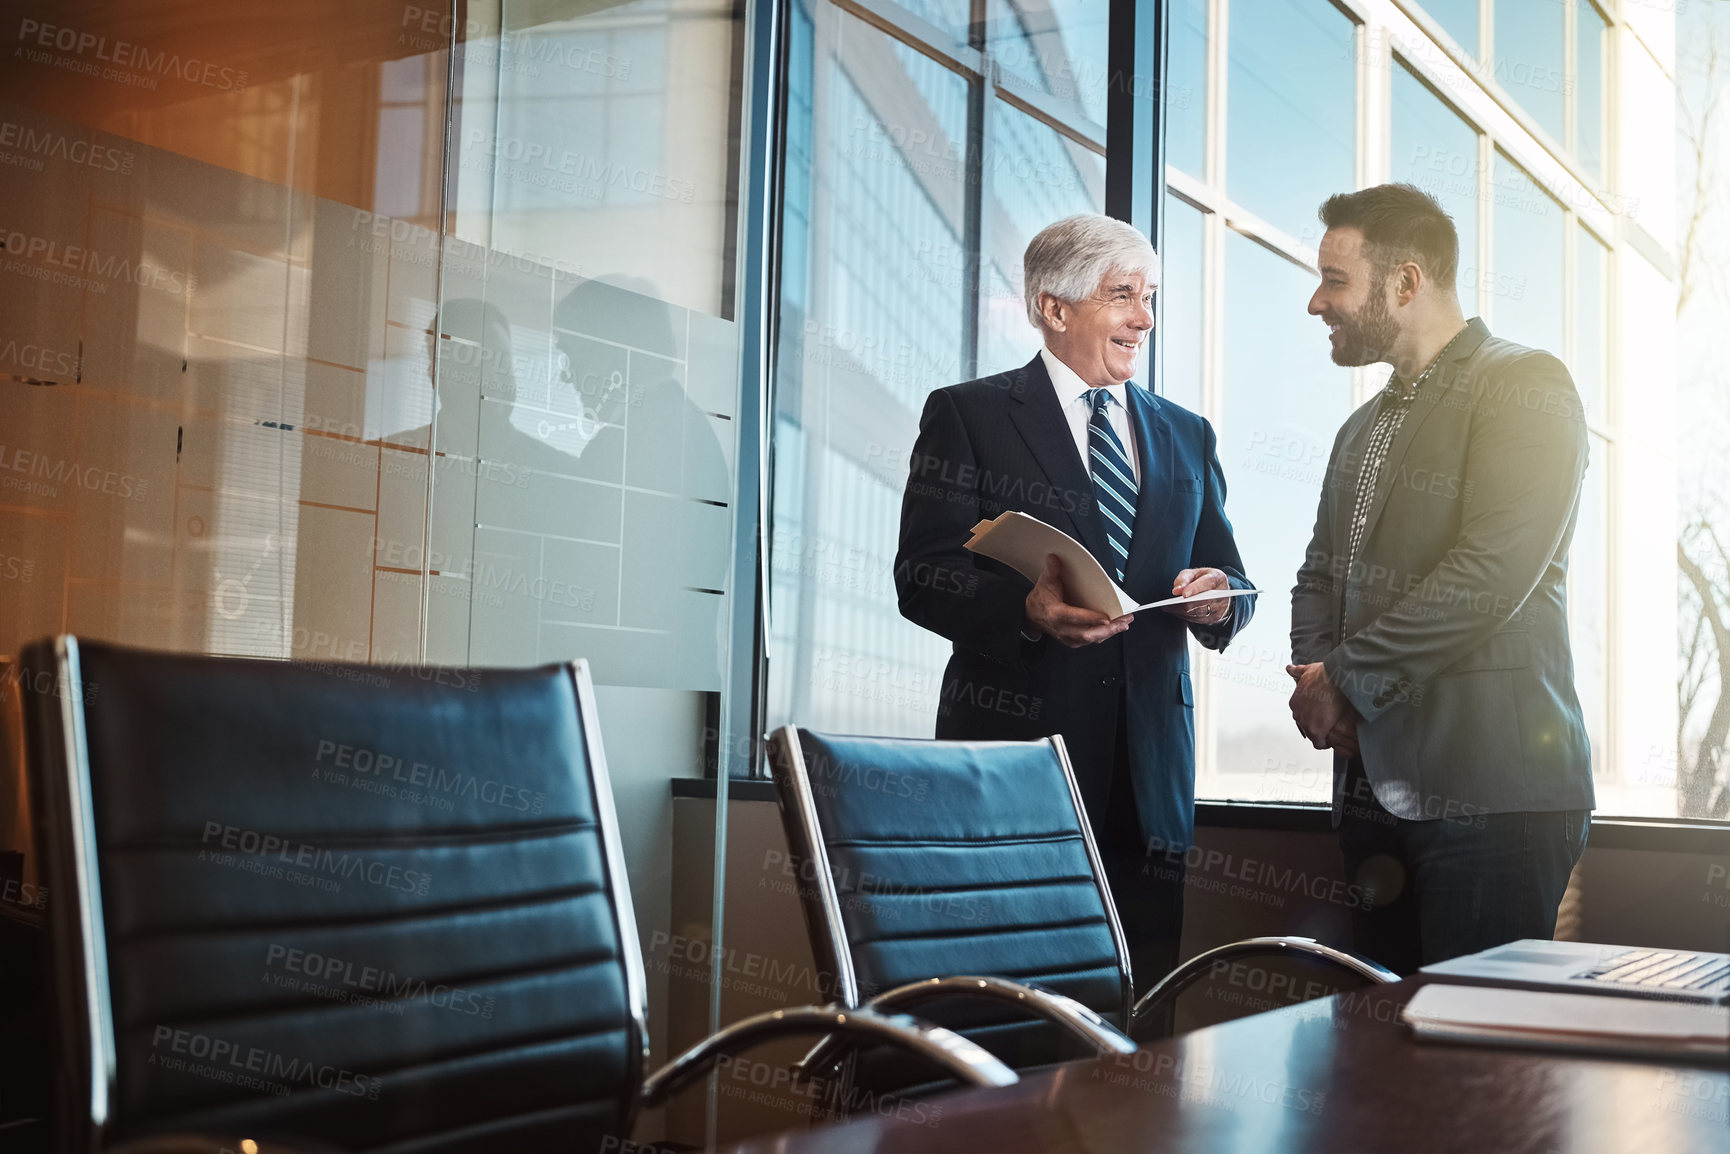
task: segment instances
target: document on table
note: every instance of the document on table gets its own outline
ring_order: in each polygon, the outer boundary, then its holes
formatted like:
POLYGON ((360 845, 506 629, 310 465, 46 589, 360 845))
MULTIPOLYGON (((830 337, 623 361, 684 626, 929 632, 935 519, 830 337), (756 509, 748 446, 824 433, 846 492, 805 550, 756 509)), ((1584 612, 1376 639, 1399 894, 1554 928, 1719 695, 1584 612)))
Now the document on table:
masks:
POLYGON ((1255 594, 1255 589, 1214 590, 1188 597, 1175 597, 1139 604, 1118 586, 1085 546, 1060 530, 1027 514, 1011 511, 976 524, 965 548, 1002 562, 1035 582, 1043 575, 1047 555, 1056 555, 1062 563, 1066 599, 1072 604, 1093 609, 1113 618, 1141 610, 1255 594))
POLYGON ((1613 994, 1581 994, 1431 983, 1418 989, 1401 1013, 1418 1040, 1627 1055, 1730 1062, 1730 1007, 1708 1006, 1613 994))

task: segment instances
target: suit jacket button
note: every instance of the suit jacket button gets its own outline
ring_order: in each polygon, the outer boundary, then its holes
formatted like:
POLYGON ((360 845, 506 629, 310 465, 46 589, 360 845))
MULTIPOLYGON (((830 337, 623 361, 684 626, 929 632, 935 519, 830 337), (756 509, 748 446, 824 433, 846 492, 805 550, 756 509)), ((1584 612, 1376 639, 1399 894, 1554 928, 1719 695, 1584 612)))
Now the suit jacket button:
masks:
POLYGON ((1107 687, 1118 684, 1119 678, 1114 675, 1106 675, 1101 677, 1100 684, 1107 687))

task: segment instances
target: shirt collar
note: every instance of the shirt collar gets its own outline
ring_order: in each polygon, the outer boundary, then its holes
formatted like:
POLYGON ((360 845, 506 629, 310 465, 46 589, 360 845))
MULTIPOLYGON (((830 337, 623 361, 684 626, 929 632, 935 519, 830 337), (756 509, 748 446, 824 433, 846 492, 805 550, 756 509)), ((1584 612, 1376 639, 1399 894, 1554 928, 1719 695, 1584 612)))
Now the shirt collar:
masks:
POLYGON ((1442 348, 1411 384, 1403 382, 1396 371, 1384 385, 1383 398, 1391 402, 1405 403, 1415 399, 1418 393, 1431 377, 1435 376, 1440 365, 1467 336, 1481 329, 1488 334, 1479 318, 1473 318, 1442 348))
MULTIPOLYGON (((1047 348, 1041 347, 1040 354, 1060 403, 1067 406, 1092 389, 1082 378, 1047 348)), ((1127 384, 1121 383, 1105 386, 1112 400, 1127 410, 1127 384)))

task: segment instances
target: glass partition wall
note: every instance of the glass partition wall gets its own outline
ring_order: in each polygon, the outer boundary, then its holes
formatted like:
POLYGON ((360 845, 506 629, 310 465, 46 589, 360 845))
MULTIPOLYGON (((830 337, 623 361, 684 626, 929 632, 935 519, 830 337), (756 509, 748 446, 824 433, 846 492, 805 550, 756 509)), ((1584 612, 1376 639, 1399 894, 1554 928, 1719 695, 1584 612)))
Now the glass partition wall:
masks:
POLYGON ((407 665, 503 666, 587 658, 593 673, 649 976, 655 1057, 664 1057, 671 883, 671 778, 704 776, 729 649, 740 340, 736 317, 744 8, 721 0, 502 0, 124 5, 5 0, 10 55, 0 80, 0 524, 0 650, 8 672, 22 642, 60 631, 165 650, 375 666, 346 676, 389 679, 407 665))

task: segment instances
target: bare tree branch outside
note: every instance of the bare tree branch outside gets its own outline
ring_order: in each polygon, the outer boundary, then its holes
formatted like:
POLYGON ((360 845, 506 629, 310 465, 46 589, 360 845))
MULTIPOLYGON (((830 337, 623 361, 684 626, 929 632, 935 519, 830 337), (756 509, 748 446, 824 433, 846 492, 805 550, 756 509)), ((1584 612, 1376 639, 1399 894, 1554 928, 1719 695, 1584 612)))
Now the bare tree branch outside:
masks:
POLYGON ((1678 729, 1676 741, 1677 816, 1722 819, 1730 815, 1730 552, 1724 544, 1730 501, 1730 466, 1725 459, 1730 436, 1730 291, 1725 272, 1730 265, 1730 6, 1694 4, 1679 12, 1677 78, 1679 284, 1677 298, 1679 386, 1678 649, 1678 729))

